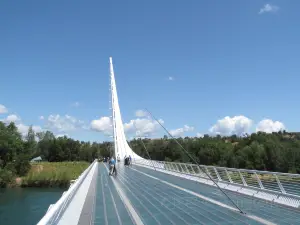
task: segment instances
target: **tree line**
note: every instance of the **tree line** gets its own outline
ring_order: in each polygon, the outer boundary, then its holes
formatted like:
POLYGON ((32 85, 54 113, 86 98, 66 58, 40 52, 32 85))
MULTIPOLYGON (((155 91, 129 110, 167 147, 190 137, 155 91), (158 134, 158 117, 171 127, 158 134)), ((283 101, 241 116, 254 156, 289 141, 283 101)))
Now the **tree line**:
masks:
POLYGON ((51 162, 72 161, 86 161, 91 162, 96 158, 102 156, 109 156, 111 143, 107 142, 99 143, 93 143, 74 140, 66 136, 62 137, 56 137, 52 132, 48 131, 35 133, 31 126, 29 127, 27 135, 24 138, 18 131, 18 129, 14 123, 6 124, 0 121, 0 187, 10 183, 13 178, 17 177, 21 177, 27 174, 31 167, 30 160, 35 157, 41 156, 42 160, 51 162))
POLYGON ((175 140, 166 136, 160 139, 135 139, 130 142, 130 145, 135 152, 145 158, 149 158, 156 160, 167 161, 186 162, 193 163, 187 155, 175 141, 179 142, 190 154, 195 159, 201 164, 206 165, 212 165, 235 168, 240 168, 281 172, 300 173, 300 133, 289 133, 285 131, 269 133, 260 132, 240 137, 234 135, 227 137, 205 135, 201 138, 193 137, 178 138, 175 140))
MULTIPOLYGON (((242 168, 285 172, 300 173, 300 133, 289 133, 285 131, 269 134, 261 132, 255 133, 241 137, 234 135, 227 137, 206 135, 202 138, 192 137, 178 138, 175 140, 166 136, 159 139, 133 139, 128 143, 136 153, 145 158, 164 161, 188 162, 193 163, 181 148, 176 141, 180 143, 200 164, 209 165, 216 165, 226 167, 242 168)), ((30 170, 30 160, 35 157, 41 156, 44 161, 54 162, 69 161, 85 161, 92 162, 95 158, 111 156, 113 143, 109 142, 97 143, 93 143, 75 140, 68 137, 57 137, 50 131, 35 133, 31 126, 27 134, 24 138, 19 132, 15 124, 11 123, 7 125, 0 121, 0 185, 15 176, 23 176, 30 170)))

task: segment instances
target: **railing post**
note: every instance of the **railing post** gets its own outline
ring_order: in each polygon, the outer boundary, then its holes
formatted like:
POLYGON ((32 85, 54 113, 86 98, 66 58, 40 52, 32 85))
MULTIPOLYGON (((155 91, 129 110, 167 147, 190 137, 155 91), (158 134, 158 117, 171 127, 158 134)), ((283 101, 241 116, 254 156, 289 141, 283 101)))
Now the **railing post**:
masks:
POLYGON ((205 165, 205 170, 207 174, 209 177, 207 177, 213 179, 213 177, 211 176, 209 171, 207 167, 205 165))
POLYGON ((213 167, 217 177, 219 181, 223 181, 222 180, 216 168, 214 167, 213 167))
POLYGON ((202 167, 201 169, 200 166, 198 166, 199 174, 200 177, 203 177, 202 167))
POLYGON ((195 170, 193 169, 193 165, 191 165, 191 168, 194 174, 196 174, 195 170))
POLYGON ((167 170, 166 169, 166 164, 164 160, 163 162, 163 169, 167 170))
POLYGON ((169 164, 172 166, 172 170, 176 172, 175 168, 174 170, 175 166, 174 168, 173 163, 169 164))
POLYGON ((231 179, 230 175, 227 170, 226 168, 225 170, 226 174, 231 184, 232 183, 233 183, 232 179, 231 179))
POLYGON ((187 173, 189 173, 189 171, 185 163, 184 165, 186 169, 187 173))
POLYGON ((173 171, 174 170, 173 166, 171 162, 168 162, 169 171, 173 171))
POLYGON ((261 181, 256 172, 253 174, 255 174, 257 181, 261 189, 264 189, 264 187, 261 181))
POLYGON ((185 171, 181 165, 180 163, 179 165, 182 171, 183 174, 185 171))
POLYGON ((176 168, 178 172, 181 172, 178 167, 176 163, 175 164, 176 168))
POLYGON ((241 172, 239 170, 238 172, 240 176, 244 186, 248 186, 241 172))
POLYGON ((274 175, 275 177, 278 185, 282 193, 286 194, 286 192, 279 179, 277 175, 275 173, 274 175))
POLYGON ((165 169, 169 171, 170 170, 169 163, 167 162, 163 163, 165 164, 165 169))

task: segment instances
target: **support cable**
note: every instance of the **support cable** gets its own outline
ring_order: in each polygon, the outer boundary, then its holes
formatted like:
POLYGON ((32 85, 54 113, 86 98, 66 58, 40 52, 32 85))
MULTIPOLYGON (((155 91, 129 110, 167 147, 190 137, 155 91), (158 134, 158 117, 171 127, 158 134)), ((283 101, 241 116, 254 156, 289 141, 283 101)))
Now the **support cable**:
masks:
MULTIPOLYGON (((143 140, 142 139, 141 135, 139 133, 139 137, 143 145, 143 146, 147 153, 151 163, 155 171, 156 171, 156 169, 150 155, 143 140)), ((136 131, 138 131, 137 128, 133 122, 134 128, 135 126, 136 131)), ((137 136, 136 134, 135 136, 137 136)))
POLYGON ((148 109, 145 109, 155 121, 159 123, 159 124, 167 133, 180 147, 188 156, 194 163, 198 165, 199 169, 209 177, 210 179, 217 187, 229 200, 239 211, 240 213, 245 214, 247 214, 246 213, 242 211, 242 210, 222 189, 211 177, 206 171, 202 169, 200 165, 194 157, 192 157, 190 153, 174 138, 170 133, 156 118, 148 109))

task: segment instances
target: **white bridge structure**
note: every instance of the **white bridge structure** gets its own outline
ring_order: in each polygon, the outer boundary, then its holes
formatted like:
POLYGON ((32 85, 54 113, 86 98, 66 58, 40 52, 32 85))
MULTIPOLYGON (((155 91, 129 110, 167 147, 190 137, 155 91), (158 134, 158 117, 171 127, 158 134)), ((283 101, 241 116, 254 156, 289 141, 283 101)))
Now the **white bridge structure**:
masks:
POLYGON ((110 56, 110 64, 111 96, 112 110, 113 126, 113 130, 115 157, 120 157, 120 159, 124 159, 125 156, 129 156, 129 155, 134 159, 141 159, 143 158, 138 155, 130 148, 126 139, 124 129, 119 105, 117 92, 115 79, 113 65, 112 59, 110 56))
POLYGON ((133 158, 131 166, 124 166, 122 161, 117 164, 117 176, 108 176, 108 165, 96 160, 86 169, 61 197, 57 202, 49 206, 48 210, 38 223, 39 225, 54 224, 64 225, 89 224, 136 224, 140 225, 165 224, 246 224, 300 224, 300 175, 220 167, 172 162, 156 161, 142 158, 133 151, 128 144, 125 136, 118 99, 112 59, 110 57, 110 69, 111 93, 114 147, 114 156, 122 159, 128 154, 133 158))

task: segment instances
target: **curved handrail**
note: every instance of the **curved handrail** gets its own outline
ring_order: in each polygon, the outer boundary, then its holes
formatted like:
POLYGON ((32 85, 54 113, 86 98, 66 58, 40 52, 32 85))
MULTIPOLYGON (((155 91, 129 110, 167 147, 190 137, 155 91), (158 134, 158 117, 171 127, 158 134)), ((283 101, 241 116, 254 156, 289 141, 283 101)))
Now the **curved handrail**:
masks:
POLYGON ((78 178, 69 188, 66 192, 64 192, 60 199, 54 204, 51 207, 46 213, 42 219, 36 224, 38 225, 44 225, 53 224, 62 213, 65 209, 72 198, 77 191, 83 181, 84 180, 91 169, 97 161, 98 160, 94 160, 94 161, 78 178))
MULTIPOLYGON (((200 165, 201 169, 195 164, 177 162, 173 162, 159 161, 151 160, 156 165, 160 166, 156 168, 159 168, 164 170, 196 177, 211 180, 201 171, 205 170, 208 175, 217 182, 222 183, 228 185, 232 184, 241 188, 246 188, 258 191, 266 192, 275 195, 279 198, 281 196, 287 197, 289 198, 300 199, 300 174, 295 174, 275 172, 241 169, 231 168, 200 165)), ((137 160, 132 164, 143 165, 152 167, 149 160, 143 159, 145 160, 137 160)))

